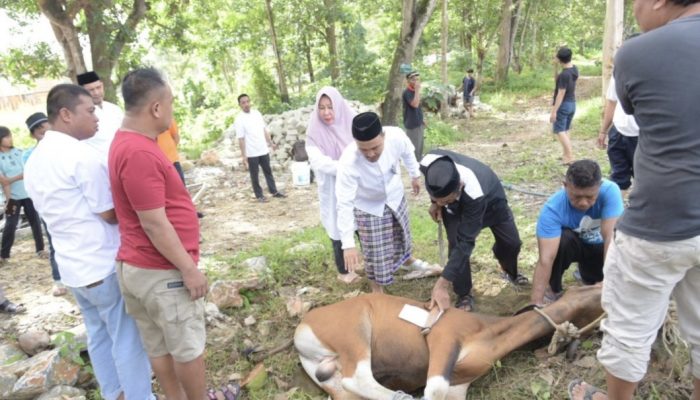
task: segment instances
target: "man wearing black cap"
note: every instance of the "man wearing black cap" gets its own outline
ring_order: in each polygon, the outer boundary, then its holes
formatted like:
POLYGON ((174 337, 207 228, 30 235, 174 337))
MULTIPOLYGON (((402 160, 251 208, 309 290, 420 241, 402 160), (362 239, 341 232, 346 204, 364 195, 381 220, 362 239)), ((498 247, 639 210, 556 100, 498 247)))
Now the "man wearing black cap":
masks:
POLYGON ((95 105, 95 113, 98 117, 99 123, 98 132, 91 138, 84 141, 100 152, 106 162, 110 146, 116 132, 121 125, 124 115, 123 111, 116 105, 104 100, 104 86, 97 73, 93 71, 91 71, 77 75, 77 82, 89 92, 95 105))
POLYGON ((355 246, 354 233, 357 229, 362 248, 367 275, 372 292, 383 292, 383 287, 392 283, 394 273, 403 263, 423 264, 411 256, 411 238, 406 201, 399 165, 402 160, 412 179, 413 194, 418 194, 420 189, 420 173, 413 146, 402 130, 396 127, 382 127, 377 113, 367 112, 356 115, 352 123, 352 133, 355 141, 347 146, 339 160, 336 185, 337 207, 337 225, 340 233, 345 264, 349 272, 355 271, 359 264, 359 254, 355 246))
POLYGON ((402 95, 403 111, 403 121, 407 136, 408 136, 415 148, 415 156, 417 160, 421 159, 423 153, 424 133, 424 121, 422 109, 420 104, 421 98, 421 86, 420 75, 416 70, 409 72, 406 76, 407 86, 402 95))
POLYGON ((527 278, 517 272, 517 259, 521 245, 518 231, 503 188, 497 175, 486 165, 472 158, 446 150, 432 150, 421 161, 420 168, 425 177, 426 187, 432 202, 429 212, 434 221, 442 220, 445 226, 449 243, 449 258, 442 274, 433 288, 431 306, 437 305, 442 310, 450 308, 450 300, 447 288, 450 282, 458 298, 456 307, 470 312, 474 307, 471 291, 472 285, 470 263, 470 257, 475 245, 476 238, 484 227, 489 227, 494 235, 495 243, 492 250, 502 269, 502 277, 513 284, 519 285, 528 283, 527 278))

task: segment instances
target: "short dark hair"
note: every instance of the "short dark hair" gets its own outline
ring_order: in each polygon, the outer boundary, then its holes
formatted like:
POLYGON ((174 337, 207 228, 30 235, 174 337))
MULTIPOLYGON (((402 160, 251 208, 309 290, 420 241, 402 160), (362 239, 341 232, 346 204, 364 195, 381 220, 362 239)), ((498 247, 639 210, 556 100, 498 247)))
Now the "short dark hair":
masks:
POLYGON ((247 94, 243 93, 244 94, 240 94, 237 98, 238 103, 240 104, 242 98, 245 97, 250 97, 247 94))
POLYGON ((5 137, 11 134, 11 132, 8 128, 4 126, 0 126, 0 140, 5 137))
POLYGON ((73 84, 60 84, 53 87, 50 91, 47 97, 47 117, 50 123, 51 122, 55 121, 58 116, 59 112, 63 107, 73 112, 77 106, 80 102, 80 97, 83 96, 91 97, 90 93, 83 87, 73 84))
POLYGON ((471 68, 470 67, 467 71, 467 73, 472 73, 475 71, 471 68))
POLYGON ((671 0, 671 2, 681 6, 688 6, 692 4, 699 3, 700 3, 700 0, 671 0))
POLYGON ((148 95, 153 91, 168 86, 161 74, 157 69, 150 67, 135 69, 126 74, 122 82, 122 94, 124 101, 126 111, 139 107, 148 99, 148 95))
POLYGON ((572 163, 567 170, 566 175, 566 181, 574 186, 578 188, 589 188, 600 184, 602 179, 601 170, 597 162, 589 159, 582 159, 584 160, 579 160, 572 163))
POLYGON ((563 63, 567 63, 571 62, 572 56, 572 50, 565 46, 559 48, 557 52, 556 56, 559 61, 563 63))

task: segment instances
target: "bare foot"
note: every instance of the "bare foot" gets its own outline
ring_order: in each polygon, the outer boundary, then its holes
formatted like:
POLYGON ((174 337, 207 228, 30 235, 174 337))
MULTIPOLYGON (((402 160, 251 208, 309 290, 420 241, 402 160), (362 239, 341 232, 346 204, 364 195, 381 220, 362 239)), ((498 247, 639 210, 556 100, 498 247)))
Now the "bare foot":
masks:
POLYGON ((570 400, 584 400, 588 399, 595 400, 607 400, 608 398, 607 394, 606 394, 599 389, 585 382, 580 383, 576 384, 570 388, 570 400))
POLYGON ((352 284, 357 282, 362 279, 359 275, 354 272, 349 272, 345 274, 338 274, 338 275, 337 279, 342 282, 346 284, 352 284))

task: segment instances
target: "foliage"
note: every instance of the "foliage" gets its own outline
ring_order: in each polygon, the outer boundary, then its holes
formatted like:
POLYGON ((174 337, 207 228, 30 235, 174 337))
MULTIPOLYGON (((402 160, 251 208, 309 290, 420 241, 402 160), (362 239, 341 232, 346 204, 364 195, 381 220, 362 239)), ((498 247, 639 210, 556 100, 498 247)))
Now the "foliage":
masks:
POLYGON ((52 344, 59 349, 59 354, 65 358, 80 366, 84 366, 85 362, 80 355, 81 352, 87 349, 86 344, 76 341, 75 334, 67 331, 63 331, 58 333, 52 341, 52 344))
POLYGON ((437 120, 431 120, 425 130, 425 148, 428 150, 444 146, 462 139, 462 134, 454 127, 445 122, 437 120))
POLYGON ((32 85, 37 78, 57 78, 64 74, 64 70, 59 56, 53 52, 47 43, 42 42, 31 45, 29 48, 12 48, 0 56, 0 76, 18 84, 32 85))

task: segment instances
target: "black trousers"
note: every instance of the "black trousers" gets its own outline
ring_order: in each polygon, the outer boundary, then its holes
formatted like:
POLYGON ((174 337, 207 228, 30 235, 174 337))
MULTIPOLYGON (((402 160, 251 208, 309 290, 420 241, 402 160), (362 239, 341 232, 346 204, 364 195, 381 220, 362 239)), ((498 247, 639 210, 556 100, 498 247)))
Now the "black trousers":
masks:
POLYGON ((611 166, 611 170, 610 180, 614 182, 619 186, 621 190, 627 190, 631 185, 631 179, 634 175, 633 166, 633 161, 638 141, 638 137, 632 137, 621 135, 613 125, 608 133, 609 137, 607 153, 611 166))
POLYGON ((179 161, 177 161, 173 163, 174 166, 183 183, 186 187, 186 184, 184 172, 181 165, 179 161))
POLYGON ((45 222, 42 218, 41 222, 46 232, 47 239, 49 246, 49 253, 50 263, 52 271, 52 277, 54 281, 60 281, 60 274, 57 263, 55 257, 55 250, 52 244, 51 236, 45 222))
POLYGON ((5 258, 10 258, 10 251, 15 239, 15 233, 20 217, 21 210, 24 209, 24 213, 30 225, 35 244, 35 248, 37 252, 44 250, 44 245, 40 219, 38 214, 33 205, 31 199, 27 198, 20 200, 9 199, 5 215, 6 219, 1 242, 0 257, 5 258))
POLYGON ((344 259, 344 255, 342 247, 342 242, 339 240, 335 240, 331 239, 333 248, 334 257, 337 269, 340 274, 344 274, 348 273, 348 272, 345 266, 344 259))
MULTIPOLYGON (((494 236, 495 242, 492 248, 493 254, 498 261, 502 269, 506 272, 514 279, 517 275, 517 260, 522 243, 519 237, 519 233, 515 224, 512 213, 508 207, 503 207, 496 211, 491 211, 489 217, 492 220, 501 221, 488 226, 494 236), (500 213, 504 213, 499 217, 500 213)), ((457 295, 461 297, 470 293, 473 286, 472 279, 470 260, 468 259, 453 283, 453 289, 457 295)), ((442 212, 443 221, 447 235, 449 253, 451 253, 457 244, 457 233, 460 221, 459 215, 452 215, 446 212, 442 212)))
POLYGON ((257 157, 247 157, 251 181, 256 198, 263 198, 263 191, 259 182, 259 169, 262 169, 270 194, 276 194, 277 190, 271 168, 270 163, 270 158, 269 154, 257 157))
POLYGON ((553 292, 558 293, 562 291, 562 278, 564 273, 573 262, 578 262, 580 274, 582 279, 585 284, 593 284, 603 280, 604 248, 604 244, 587 244, 582 241, 576 232, 569 229, 563 229, 557 255, 552 266, 552 270, 549 283, 553 292))

